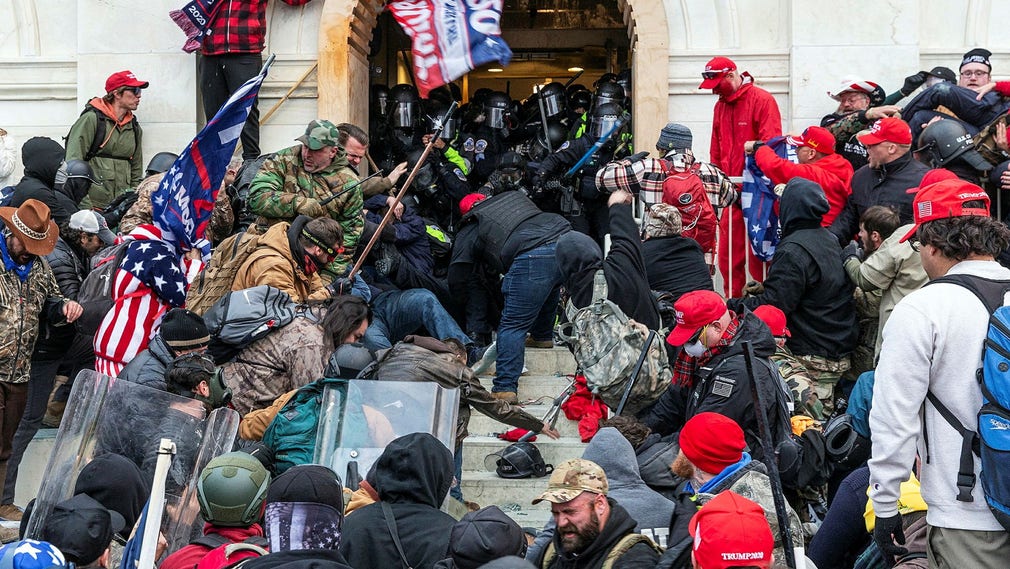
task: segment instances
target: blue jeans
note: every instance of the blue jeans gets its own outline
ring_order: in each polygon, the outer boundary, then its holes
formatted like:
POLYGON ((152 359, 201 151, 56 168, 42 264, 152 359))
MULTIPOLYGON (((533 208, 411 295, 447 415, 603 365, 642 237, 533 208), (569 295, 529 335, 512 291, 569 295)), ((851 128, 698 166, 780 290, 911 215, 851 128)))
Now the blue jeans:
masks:
POLYGON ((558 304, 559 288, 562 280, 555 256, 556 243, 551 243, 517 255, 502 282, 504 305, 498 332, 497 345, 496 376, 493 381, 492 392, 516 392, 524 363, 525 343, 526 334, 532 330, 541 333, 550 328, 558 304))
POLYGON ((458 340, 465 346, 472 342, 440 303, 432 292, 426 289, 410 289, 403 291, 389 291, 378 295, 372 300, 373 321, 367 329, 362 342, 368 349, 375 350, 390 348, 395 343, 423 328, 433 337, 441 340, 451 338, 458 340))
POLYGON ((970 134, 977 134, 980 128, 992 122, 1009 107, 998 93, 992 91, 986 94, 981 101, 976 99, 977 93, 973 90, 948 83, 940 83, 925 90, 911 100, 902 110, 902 116, 909 124, 913 133, 913 137, 916 142, 922 130, 922 125, 938 114, 932 111, 941 104, 956 114, 958 119, 965 125, 970 134))
POLYGON ((454 449, 454 481, 450 489, 450 496, 460 501, 463 501, 463 495, 461 489, 462 458, 463 449, 461 444, 454 449))

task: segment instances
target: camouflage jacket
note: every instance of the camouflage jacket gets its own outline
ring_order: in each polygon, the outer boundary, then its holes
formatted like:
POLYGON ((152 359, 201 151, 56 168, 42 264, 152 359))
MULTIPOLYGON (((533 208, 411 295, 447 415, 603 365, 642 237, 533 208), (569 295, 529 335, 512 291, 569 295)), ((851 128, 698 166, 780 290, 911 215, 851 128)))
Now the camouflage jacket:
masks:
MULTIPOLYGON (((340 152, 328 169, 310 174, 304 170, 300 153, 301 144, 278 151, 275 156, 264 163, 250 185, 249 202, 250 210, 258 216, 257 224, 266 227, 281 221, 290 221, 296 217, 299 198, 312 198, 321 201, 341 191, 358 180, 356 173, 350 167, 344 155, 340 152)), ((328 273, 341 275, 351 261, 364 227, 362 188, 358 186, 325 205, 331 217, 341 223, 343 228, 345 253, 339 256, 327 268, 328 273)))
POLYGON ((780 374, 790 390, 794 404, 793 415, 805 415, 818 420, 824 419, 823 412, 823 407, 812 387, 816 383, 810 375, 805 365, 795 357, 787 347, 776 348, 776 352, 769 358, 778 366, 780 374))
POLYGON ((29 380, 30 362, 39 329, 40 319, 47 318, 55 324, 63 319, 60 309, 64 300, 51 269, 43 257, 38 257, 34 263, 25 282, 21 281, 13 270, 1 270, 0 275, 0 371, 0 381, 8 383, 24 383, 29 380))
MULTIPOLYGON (((146 177, 137 188, 138 199, 120 221, 119 230, 122 234, 127 234, 139 225, 153 223, 153 214, 151 197, 161 182, 165 174, 161 173, 146 177)), ((223 186, 218 193, 207 230, 206 238, 215 244, 231 234, 234 218, 231 201, 223 186)))
POLYGON ((243 416, 251 411, 268 407, 280 396, 323 377, 326 364, 334 348, 331 339, 326 337, 321 327, 307 317, 297 317, 289 324, 255 341, 245 348, 231 361, 222 366, 223 379, 233 393, 232 405, 243 416))

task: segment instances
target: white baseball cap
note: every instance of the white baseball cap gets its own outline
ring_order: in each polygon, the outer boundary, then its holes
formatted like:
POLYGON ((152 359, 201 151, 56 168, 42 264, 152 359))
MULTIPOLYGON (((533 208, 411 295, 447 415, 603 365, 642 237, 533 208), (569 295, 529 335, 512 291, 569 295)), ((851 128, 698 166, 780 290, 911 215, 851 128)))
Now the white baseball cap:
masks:
POLYGON ((84 232, 98 235, 102 242, 106 245, 110 245, 114 244, 116 238, 115 234, 111 232, 107 223, 102 215, 92 210, 80 210, 72 215, 69 221, 69 227, 84 232))

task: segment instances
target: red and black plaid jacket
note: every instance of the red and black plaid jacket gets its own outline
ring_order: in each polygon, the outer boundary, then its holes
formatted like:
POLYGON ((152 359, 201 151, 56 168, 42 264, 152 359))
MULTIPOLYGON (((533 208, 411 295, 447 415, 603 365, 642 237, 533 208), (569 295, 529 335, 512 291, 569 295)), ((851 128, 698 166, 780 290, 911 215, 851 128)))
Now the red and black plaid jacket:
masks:
MULTIPOLYGON (((203 41, 202 55, 219 55, 231 53, 261 53, 264 48, 266 29, 266 16, 267 0, 220 0, 224 3, 218 10, 203 41)), ((299 6, 307 4, 310 0, 282 0, 286 5, 299 6)))

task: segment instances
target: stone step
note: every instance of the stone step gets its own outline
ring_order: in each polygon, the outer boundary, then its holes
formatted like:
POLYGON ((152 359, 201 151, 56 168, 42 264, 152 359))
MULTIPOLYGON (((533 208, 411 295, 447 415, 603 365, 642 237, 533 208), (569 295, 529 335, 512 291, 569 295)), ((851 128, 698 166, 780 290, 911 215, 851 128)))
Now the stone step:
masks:
POLYGON ((534 506, 530 503, 547 489, 549 477, 522 479, 502 479, 492 472, 463 470, 461 487, 465 500, 476 502, 481 506, 496 505, 511 516, 522 526, 531 525, 520 521, 524 518, 540 520, 540 528, 550 516, 550 503, 542 502, 534 506))
MULTIPOLYGON (((484 461, 486 456, 503 448, 512 443, 488 436, 470 436, 465 440, 463 450, 463 471, 485 471, 484 461)), ((569 459, 581 457, 586 445, 577 437, 564 437, 558 440, 554 440, 541 436, 535 444, 543 457, 545 463, 556 465, 569 459)))
MULTIPOLYGON (((551 349, 525 348, 525 359, 524 363, 530 374, 537 375, 563 375, 575 373, 576 363, 569 349, 562 347, 556 347, 551 349)), ((494 364, 489 370, 482 374, 482 377, 494 377, 494 364)))
MULTIPOLYGON (((472 409, 468 430, 471 436, 486 436, 510 430, 514 428, 472 409)), ((562 410, 555 425, 562 437, 578 437, 578 423, 567 419, 562 410)), ((551 404, 525 405, 523 409, 534 416, 542 419, 550 408, 551 404)), ((536 441, 541 441, 545 438, 541 434, 536 441)))
POLYGON ((14 503, 22 508, 32 499, 36 496, 46 473, 46 469, 50 455, 54 447, 57 429, 44 428, 39 430, 27 448, 19 468, 16 486, 14 503))
MULTIPOLYGON (((553 401, 569 384, 571 379, 565 375, 545 374, 531 374, 519 377, 518 398, 522 401, 528 401, 544 397, 543 404, 550 405, 553 401)), ((482 385, 490 392, 493 387, 492 376, 481 376, 480 380, 482 385)))

